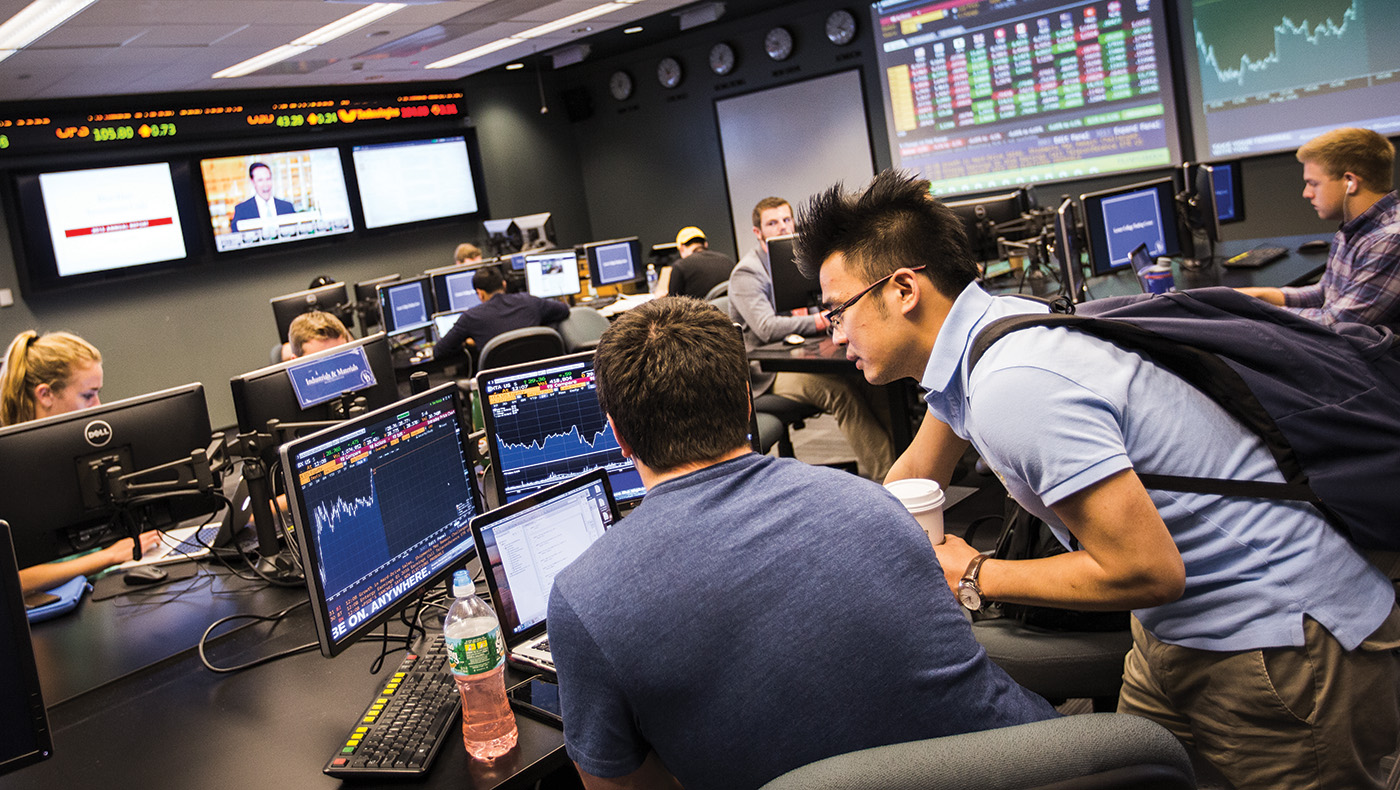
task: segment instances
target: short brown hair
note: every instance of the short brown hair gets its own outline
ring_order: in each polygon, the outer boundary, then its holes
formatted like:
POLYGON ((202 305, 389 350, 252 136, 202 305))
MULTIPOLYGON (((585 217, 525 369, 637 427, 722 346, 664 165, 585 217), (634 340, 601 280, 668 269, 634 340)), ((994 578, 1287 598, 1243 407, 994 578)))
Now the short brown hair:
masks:
POLYGON ((603 410, 610 416, 621 440, 651 469, 662 473, 689 464, 714 460, 747 444, 749 416, 748 364, 741 336, 728 317, 709 303, 689 297, 674 296, 653 300, 621 314, 602 336, 595 355, 598 397, 603 410))
POLYGON ((1395 147, 1388 139, 1373 131, 1359 128, 1339 128, 1313 138, 1298 149, 1296 157, 1300 163, 1312 163, 1318 165, 1332 178, 1338 178, 1348 172, 1354 173, 1368 189, 1382 193, 1392 191, 1395 147))
POLYGON ((753 210, 752 217, 753 228, 761 228, 761 216, 764 211, 785 206, 791 207, 791 204, 785 199, 778 197, 766 197, 758 202, 753 210))
POLYGON ((457 246, 454 257, 457 263, 461 263, 465 261, 479 259, 482 257, 482 252, 476 245, 468 243, 462 243, 457 246))
POLYGON ((327 340, 340 339, 349 342, 350 334, 340 319, 329 313, 321 311, 311 311, 297 316, 289 326, 288 337, 293 355, 299 358, 303 353, 303 347, 306 342, 317 339, 327 340))
POLYGON ((36 331, 28 330, 18 334, 8 348, 0 374, 0 426, 16 425, 36 418, 35 389, 42 384, 47 384, 57 393, 66 387, 70 379, 79 369, 103 361, 100 352, 84 339, 68 332, 54 332, 41 335, 36 331))

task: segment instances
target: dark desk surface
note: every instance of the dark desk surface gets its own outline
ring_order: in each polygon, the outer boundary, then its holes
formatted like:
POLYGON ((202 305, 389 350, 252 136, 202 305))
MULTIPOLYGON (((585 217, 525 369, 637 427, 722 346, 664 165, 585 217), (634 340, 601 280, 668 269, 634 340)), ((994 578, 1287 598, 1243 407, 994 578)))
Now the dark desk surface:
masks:
MULTIPOLYGON (((404 653, 391 654, 378 676, 367 671, 379 650, 378 642, 361 643, 330 660, 315 650, 234 674, 216 674, 204 668, 193 648, 204 629, 217 618, 239 611, 274 612, 306 596, 306 589, 271 588, 226 595, 248 583, 224 578, 157 605, 157 591, 102 601, 85 600, 75 614, 33 626, 34 640, 55 744, 54 757, 5 778, 4 787, 53 789, 78 787, 327 788, 341 785, 320 770, 404 653)), ((356 787, 484 788, 526 786, 568 763, 560 730, 519 716, 520 746, 492 767, 468 759, 460 737, 450 735, 424 782, 409 785, 355 782, 356 787)), ((212 662, 223 667, 317 640, 307 607, 301 607, 278 625, 253 624, 217 638, 209 651, 212 662)), ((512 670, 507 679, 519 682, 527 677, 512 670)))

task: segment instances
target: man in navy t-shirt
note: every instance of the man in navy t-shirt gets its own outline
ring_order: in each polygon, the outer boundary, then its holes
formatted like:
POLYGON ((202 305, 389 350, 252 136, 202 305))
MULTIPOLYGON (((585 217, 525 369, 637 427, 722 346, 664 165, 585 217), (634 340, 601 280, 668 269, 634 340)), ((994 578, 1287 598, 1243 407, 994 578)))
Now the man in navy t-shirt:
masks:
POLYGON ((656 787, 677 781, 688 790, 756 788, 786 771, 826 757, 870 747, 1037 721, 1057 715, 1044 700, 1020 687, 986 657, 952 596, 928 539, 902 505, 881 486, 842 472, 752 453, 746 437, 749 414, 748 370, 742 340, 726 316, 702 301, 674 296, 649 302, 624 314, 603 334, 595 360, 599 397, 623 452, 636 465, 648 492, 641 505, 555 578, 548 609, 551 646, 557 666, 567 748, 588 788, 656 787))
POLYGON ((507 293, 505 279, 498 267, 488 266, 478 270, 473 276, 473 285, 481 304, 466 310, 434 347, 434 358, 441 359, 463 353, 464 346, 470 346, 478 353, 492 338, 509 331, 564 321, 570 314, 569 306, 560 301, 542 299, 527 293, 507 293))

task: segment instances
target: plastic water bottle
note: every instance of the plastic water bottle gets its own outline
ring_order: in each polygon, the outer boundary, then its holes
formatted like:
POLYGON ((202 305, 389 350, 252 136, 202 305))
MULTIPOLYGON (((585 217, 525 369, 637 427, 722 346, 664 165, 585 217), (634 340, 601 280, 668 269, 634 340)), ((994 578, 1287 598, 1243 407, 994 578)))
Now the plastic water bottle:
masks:
POLYGON ((655 293, 658 277, 659 276, 654 264, 649 263, 646 270, 648 287, 648 293, 655 293))
POLYGON ((509 752, 517 744, 518 732, 504 689, 504 644, 498 620, 492 609, 478 597, 469 572, 460 569, 453 575, 453 594, 456 599, 447 613, 444 626, 449 665, 461 696, 464 744, 469 755, 480 760, 491 761, 509 752))

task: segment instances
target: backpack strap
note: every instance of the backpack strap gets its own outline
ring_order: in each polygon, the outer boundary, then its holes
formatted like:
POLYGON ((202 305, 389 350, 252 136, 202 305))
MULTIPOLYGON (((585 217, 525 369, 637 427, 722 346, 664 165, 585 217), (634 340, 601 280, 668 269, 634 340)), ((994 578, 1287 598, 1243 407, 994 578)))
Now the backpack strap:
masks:
POLYGON ((1285 482, 1250 481, 1149 474, 1138 474, 1145 487, 1179 492, 1300 501, 1313 504, 1345 534, 1350 534, 1313 491, 1301 464, 1277 425, 1240 375, 1216 355, 1143 329, 1127 321, 1097 318, 1061 313, 1006 316, 992 321, 975 338, 968 355, 968 377, 991 345, 1012 332, 1034 326, 1063 326, 1083 331, 1131 351, 1141 352, 1154 362, 1171 371, 1208 396, 1228 413, 1263 440, 1285 478, 1285 482))

